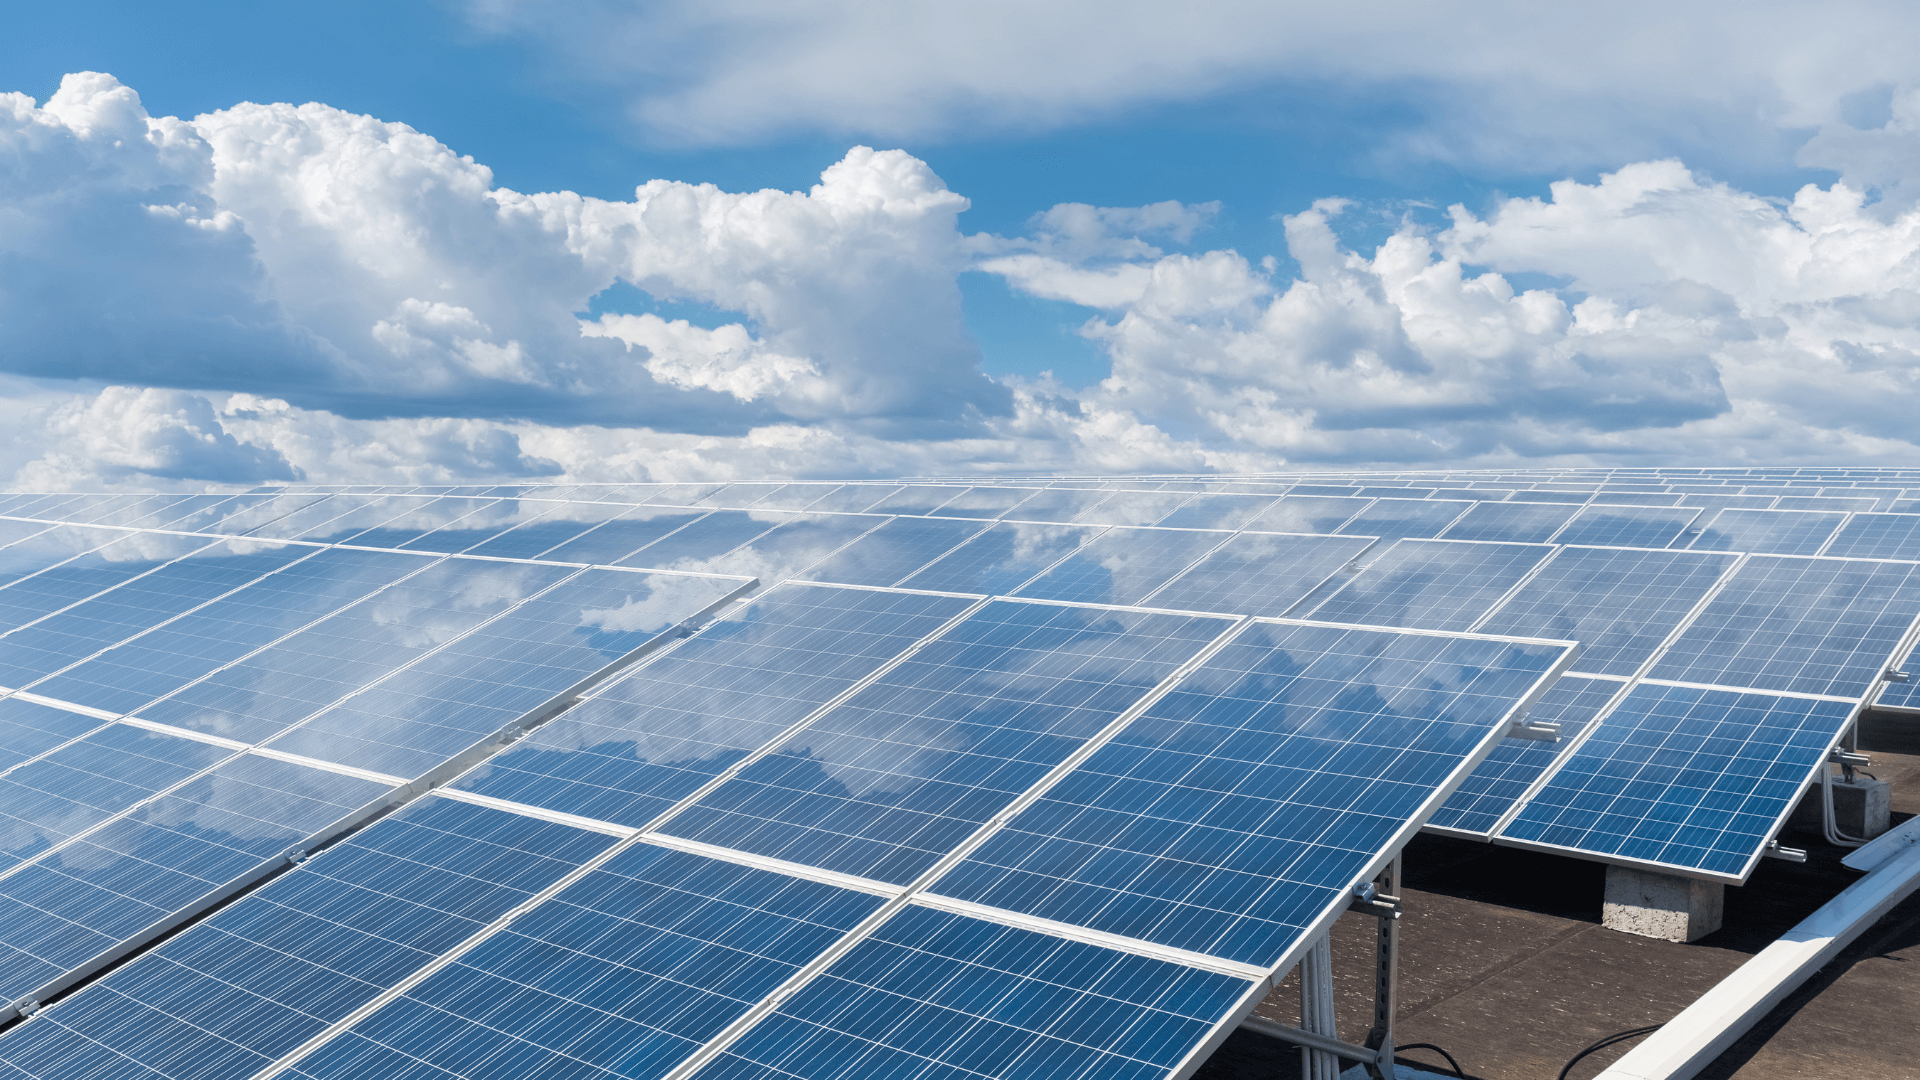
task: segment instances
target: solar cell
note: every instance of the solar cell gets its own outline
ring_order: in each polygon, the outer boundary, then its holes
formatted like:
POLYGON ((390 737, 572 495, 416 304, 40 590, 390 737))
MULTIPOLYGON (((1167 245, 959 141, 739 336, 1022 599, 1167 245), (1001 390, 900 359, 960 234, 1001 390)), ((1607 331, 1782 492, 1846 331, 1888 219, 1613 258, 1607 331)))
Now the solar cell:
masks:
POLYGON ((1649 676, 1676 681, 1855 698, 1869 691, 1920 611, 1920 565, 1851 560, 1753 556, 1735 570, 1730 580, 1654 665, 1649 676))
POLYGON ((930 516, 971 518, 992 520, 1013 513, 1021 502, 1039 492, 1037 488, 987 487, 974 487, 957 496, 936 509, 929 512, 930 516))
POLYGON ((1731 554, 1650 550, 1565 547, 1477 628, 1486 633, 1581 641, 1583 651, 1576 665, 1582 671, 1623 676, 1635 674, 1711 589, 1738 557, 1731 554))
POLYGON ((857 513, 866 511, 871 506, 901 489, 896 485, 848 484, 822 497, 809 505, 808 509, 817 512, 857 513))
POLYGON ((635 827, 642 827, 748 754, 764 745, 974 604, 952 596, 788 584, 767 592, 656 659, 598 691, 596 695, 484 763, 456 784, 464 790, 635 827))
POLYGON ((1742 551, 1778 555, 1811 555, 1817 553, 1846 517, 1845 513, 1800 511, 1724 509, 1720 511, 1702 526, 1690 545, 1676 540, 1676 546, 1689 546, 1696 550, 1742 551))
POLYGON ((0 1061, 30 1076, 56 1074, 73 1080, 124 1080, 129 1077, 245 1077, 257 1072, 603 851, 614 837, 430 796, 361 832, 10 1030, 0 1042, 0 1061))
POLYGON ((929 888, 935 893, 1259 966, 1275 965, 1313 927, 1346 902, 1350 888, 1497 742, 1510 717, 1554 677, 1572 653, 1569 645, 1402 633, 1315 624, 1254 623, 929 888))
POLYGON ((1879 502, 1878 498, 1840 497, 1800 495, 1781 496, 1775 507, 1783 510, 1846 511, 1873 511, 1879 502))
POLYGON ((1920 560, 1920 514, 1858 513, 1848 519, 1821 554, 1838 557, 1920 560))
POLYGON ((892 586, 988 528, 987 522, 975 520, 901 517, 886 521, 803 574, 807 580, 880 587, 892 586))
POLYGON ((893 494, 870 505, 868 511, 874 513, 917 516, 928 516, 948 502, 967 493, 971 489, 961 486, 912 485, 900 489, 893 494))
POLYGON ((1158 1078, 1173 1073, 1252 988, 1246 980, 918 906, 905 908, 698 1072, 700 1080, 760 1080, 870 1076, 923 1080, 994 1076, 1041 1076, 1063 1080, 1158 1078))
POLYGON ((46 753, 103 725, 100 719, 53 707, 18 697, 0 698, 0 770, 10 769, 23 762, 46 753))
POLYGON ((1107 500, 1076 516, 1077 523, 1138 526, 1154 525, 1193 498, 1189 492, 1118 492, 1107 500))
POLYGON ((997 601, 980 609, 758 759, 661 827, 666 833, 705 843, 896 884, 909 883, 1232 624, 1221 618, 997 601))
POLYGON ((303 1060, 290 1075, 306 1077, 459 1077, 483 1080, 506 1076, 658 1077, 664 1074, 879 907, 881 897, 643 844, 628 848, 303 1060))
POLYGON ((1109 497, 1111 493, 1103 489, 1087 489, 1054 487, 1042 491, 1021 502, 1008 516, 1013 520, 1062 523, 1073 522, 1082 514, 1091 510, 1109 497))
POLYGON ((1554 550, 1546 545, 1458 543, 1441 540, 1404 539, 1369 559, 1364 568, 1313 610, 1313 617, 1338 622, 1456 631, 1468 629, 1554 550))
POLYGON ((1321 535, 1296 535, 1244 532, 1229 539, 1188 570, 1145 599, 1154 606, 1191 611, 1213 611, 1266 616, 1283 615, 1375 543, 1371 538, 1321 535))
POLYGON ((0 630, 10 631, 151 573, 179 558, 219 544, 205 538, 100 530, 63 526, 0 549, 0 630))
POLYGON ((1519 543, 1545 542, 1579 512, 1578 506, 1555 503, 1524 503, 1506 502, 1482 504, 1471 509, 1441 535, 1443 539, 1519 543))
POLYGON ((1677 507, 1614 506, 1595 504, 1586 507, 1551 539, 1557 544, 1663 548, 1678 538, 1700 513, 1697 509, 1677 507))
POLYGON ((1125 605, 1136 604, 1198 561, 1233 534, 1214 531, 1116 527, 1085 544, 1052 569, 1015 591, 1019 596, 1068 602, 1125 605))
POLYGON ((1271 496, 1230 494, 1207 494, 1194 497, 1158 523, 1164 527, 1203 529, 1239 529, 1273 505, 1276 500, 1271 496))
POLYGON ((1009 593, 1084 545, 1102 531, 1099 527, 1011 521, 996 524, 902 581, 901 587, 994 595, 1009 593))
POLYGON ((668 534, 614 563, 620 566, 659 569, 675 568, 688 561, 712 560, 756 539, 792 517, 778 512, 753 512, 729 509, 715 511, 668 534))
POLYGON ((1501 840, 1614 856, 1737 883, 1744 881, 1769 840, 1852 717, 1853 706, 1846 702, 1641 683, 1600 723, 1500 835, 1501 840))
POLYGON ((1426 823, 1430 830, 1485 838, 1536 781, 1572 746, 1586 727, 1625 686, 1622 682, 1567 675, 1558 680, 1527 713, 1528 722, 1559 724, 1558 741, 1510 737, 1502 739, 1426 823))

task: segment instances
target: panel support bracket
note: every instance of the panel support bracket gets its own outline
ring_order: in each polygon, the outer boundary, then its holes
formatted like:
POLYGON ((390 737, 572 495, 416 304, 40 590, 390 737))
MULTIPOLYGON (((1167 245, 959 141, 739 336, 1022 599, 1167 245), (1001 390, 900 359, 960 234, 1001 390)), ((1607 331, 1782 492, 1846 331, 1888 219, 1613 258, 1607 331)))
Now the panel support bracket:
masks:
POLYGON ((1375 939, 1375 983, 1373 1025, 1365 1039, 1365 1045, 1375 1056, 1367 1065, 1368 1075, 1375 1080, 1395 1080, 1393 1022, 1396 1003, 1399 915, 1397 900, 1400 895, 1403 857, 1397 852, 1373 884, 1376 899, 1385 895, 1395 900, 1393 917, 1378 918, 1375 939))

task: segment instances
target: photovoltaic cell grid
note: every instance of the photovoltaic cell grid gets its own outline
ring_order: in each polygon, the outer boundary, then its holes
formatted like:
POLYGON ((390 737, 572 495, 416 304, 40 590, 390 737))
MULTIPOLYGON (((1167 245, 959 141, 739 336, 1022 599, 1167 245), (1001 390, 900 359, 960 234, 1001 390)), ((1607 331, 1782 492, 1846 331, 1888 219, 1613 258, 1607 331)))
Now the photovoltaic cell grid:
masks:
MULTIPOLYGON (((481 550, 471 545, 496 545, 488 554, 497 552, 512 558, 526 558, 536 544, 549 544, 541 550, 550 558, 558 558, 556 552, 570 545, 579 548, 581 542, 613 526, 662 518, 672 528, 660 529, 632 544, 609 533, 604 547, 609 553, 615 548, 625 548, 620 553, 573 561, 615 561, 623 559, 635 566, 667 565, 683 568, 706 568, 723 555, 733 560, 747 573, 745 563, 752 562, 773 566, 775 577, 797 572, 798 567, 825 557, 849 538, 860 536, 866 529, 886 521, 884 515, 862 520, 813 515, 807 517, 816 527, 812 532, 797 527, 804 519, 792 514, 765 513, 757 516, 746 511, 748 507, 765 507, 790 510, 812 507, 816 509, 863 509, 891 493, 898 492, 902 486, 825 485, 812 492, 803 485, 732 485, 733 499, 728 497, 729 488, 652 489, 646 492, 620 493, 615 498, 615 489, 584 495, 590 498, 608 498, 608 510, 579 513, 584 522, 567 522, 560 518, 552 489, 545 492, 546 498, 523 498, 528 492, 518 489, 469 489, 456 492, 420 491, 401 502, 373 495, 345 496, 324 492, 236 497, 223 514, 214 510, 223 502, 218 499, 197 501, 194 505, 162 506, 163 500, 122 497, 41 498, 35 497, 14 500, 0 511, 38 506, 66 506, 77 516, 84 515, 88 520, 122 522, 133 521, 150 522, 150 515, 184 511, 186 517, 207 527, 211 525, 224 525, 223 531, 256 531, 262 535, 323 537, 335 541, 345 538, 361 538, 406 549, 426 551, 481 550), (684 533, 682 548, 664 547, 655 550, 660 562, 649 564, 646 559, 634 558, 636 551, 679 533, 684 533), (674 509, 673 499, 681 505, 695 499, 703 499, 702 508, 687 512, 674 509), (499 545, 519 531, 524 546, 506 550, 499 545), (708 522, 705 533, 689 532, 686 527, 704 520, 708 522), (553 527, 545 537, 536 532, 543 527, 553 527), (246 530, 236 530, 234 526, 244 521, 246 530), (670 554, 675 562, 665 561, 670 554)), ((228 597, 203 602, 193 596, 183 599, 166 589, 166 582, 177 574, 182 582, 194 580, 188 568, 172 569, 180 559, 179 551, 158 552, 160 559, 149 558, 135 567, 108 565, 138 561, 124 557, 104 559, 93 555, 89 564, 86 552, 105 549, 116 544, 116 539, 134 539, 123 533, 111 538, 95 530, 83 530, 70 527, 50 530, 37 523, 6 522, 9 531, 0 537, 0 564, 21 566, 16 579, 22 574, 47 578, 36 605, 22 610, 33 619, 45 619, 49 613, 67 614, 63 607, 47 607, 54 600, 61 600, 66 605, 92 603, 85 611, 102 611, 102 616, 83 615, 86 621, 68 620, 71 626, 86 631, 78 634, 68 632, 63 624, 48 627, 49 633, 45 640, 51 642, 72 642, 57 649, 46 650, 47 659, 24 670, 37 670, 53 660, 76 654, 88 640, 105 640, 115 636, 117 626, 133 627, 136 634, 155 638, 207 611, 217 611, 228 597), (112 621, 111 592, 143 579, 142 575, 160 577, 148 587, 156 589, 153 600, 135 599, 140 594, 125 592, 118 605, 128 611, 122 624, 112 621), (64 578, 51 572, 77 556, 83 560, 64 578), (105 574, 90 580, 86 575, 90 566, 105 566, 105 574), (184 603, 188 611, 183 615, 174 610, 184 603), (7 554, 11 546, 17 550, 12 562, 7 554), (89 595, 102 597, 100 602, 87 602, 89 595), (39 537, 39 545, 23 543, 39 537), (99 585, 102 581, 108 582, 105 593, 99 585), (7 545, 9 539, 15 540, 15 544, 7 545), (62 582, 74 582, 63 587, 62 582)), ((1072 496, 1079 508, 1062 518, 1109 521, 1116 524, 1145 524, 1154 519, 1165 525, 1210 525, 1234 528, 1253 522, 1253 528, 1273 528, 1271 523, 1262 523, 1254 516, 1264 508, 1269 512, 1285 503, 1273 503, 1272 499, 1288 489, 1282 484, 1242 484, 1231 487, 1216 485, 1206 491, 1204 484, 1169 484, 1163 494, 1106 490, 1098 485, 1087 485, 1077 488, 1038 488, 1031 485, 1021 491, 1016 484, 1000 491, 976 486, 967 491, 958 484, 943 507, 950 503, 982 518, 990 518, 999 512, 996 507, 1010 505, 1024 508, 1013 517, 1025 516, 1025 506, 1043 514, 1049 497, 1057 501, 1072 496), (1208 499, 1224 502, 1228 500, 1253 500, 1236 507, 1229 503, 1223 511, 1204 507, 1208 499), (1110 501, 1114 517, 1100 518, 1096 512, 1098 507, 1110 501), (1163 517, 1170 510, 1176 517, 1163 517), (1246 492, 1259 491, 1265 496, 1246 492)), ((1301 492, 1302 497, 1325 501, 1316 508, 1325 520, 1311 520, 1307 527, 1315 531, 1326 531, 1337 528, 1365 507, 1382 505, 1374 500, 1392 500, 1384 505, 1389 509, 1397 509, 1396 503, 1419 501, 1424 498, 1456 500, 1464 496, 1487 501, 1474 504, 1473 510, 1516 508, 1521 504, 1500 501, 1529 493, 1526 485, 1509 483, 1503 487, 1487 484, 1469 490, 1457 485, 1436 484, 1418 488, 1408 485, 1379 484, 1342 486, 1338 484, 1317 484, 1312 493, 1301 492), (1330 518, 1335 514, 1339 515, 1338 522, 1330 518)), ((1580 516, 1554 540, 1565 544, 1569 537, 1583 536, 1575 527, 1591 521, 1612 522, 1606 526, 1616 531, 1593 538, 1618 544, 1626 540, 1635 540, 1652 547, 1658 542, 1649 535, 1632 533, 1630 529, 1665 527, 1662 523, 1677 520, 1678 516, 1671 511, 1645 509, 1650 504, 1657 505, 1681 501, 1686 494, 1678 490, 1664 493, 1657 491, 1658 485, 1628 485, 1620 492, 1598 491, 1590 487, 1584 498, 1595 504, 1582 512, 1577 505, 1566 508, 1569 515, 1578 512, 1580 516), (1631 519, 1623 526, 1614 520, 1623 517, 1631 519), (1631 509, 1637 502, 1641 509, 1631 509)), ((807 1033, 793 1037, 817 1040, 809 1045, 819 1048, 827 1045, 819 1039, 841 1040, 852 1037, 853 1042, 840 1044, 843 1051, 850 1047, 859 1047, 862 1053, 883 1055, 864 1060, 893 1060, 883 1056, 903 1050, 890 1035, 872 1031, 848 1032, 840 1022, 832 1019, 836 1014, 830 1005, 823 1011, 810 1012, 793 1031, 807 1033)), ((68 718, 77 714, 63 713, 59 722, 47 722, 43 716, 32 715, 37 707, 23 699, 12 699, 0 708, 0 732, 17 732, 23 746, 42 746, 72 725, 68 718), (10 721, 13 716, 21 717, 18 722, 10 721)), ((1086 590, 1084 596, 1098 599, 1103 584, 1108 596, 1118 595, 1133 586, 1116 580, 1115 568, 1110 560, 1095 571, 1080 570, 1080 580, 1069 587, 1086 590), (1105 571, 1107 582, 1099 581, 1101 569, 1105 571)), ((1179 579, 1183 570, 1188 578, 1204 569, 1189 559, 1173 569, 1171 578, 1161 571, 1162 579, 1143 595, 1152 597, 1154 607, 1179 607, 1195 610, 1186 603, 1176 604, 1168 602, 1179 579)), ((710 1070, 725 1067, 745 1067, 750 1062, 757 1068, 765 1067, 767 1060, 764 1046, 743 1039, 727 1054, 710 1065, 710 1070)), ((939 913, 942 919, 959 920, 951 924, 978 938, 979 934, 1006 934, 1012 929, 990 922, 972 926, 980 921, 945 909, 939 913)), ((990 553, 973 564, 1006 577, 1023 570, 1020 560, 990 553), (1000 564, 1011 561, 1012 565, 1002 568, 1000 564)), ((1169 1015, 1186 1016, 1188 1021, 1205 1020, 1206 1009, 1159 1011, 1159 1003, 1135 1003, 1128 1007, 1146 1007, 1149 1011, 1139 1015, 1155 1017, 1154 1023, 1166 1022, 1169 1015)), ((1878 599, 1874 594, 1860 593, 1852 596, 1841 606, 1842 614, 1872 619, 1871 609, 1878 599)), ((1405 535, 1405 528, 1388 522, 1437 518, 1441 511, 1424 510, 1407 515, 1391 515, 1383 511, 1378 515, 1386 533, 1405 535)), ((997 581, 984 581, 977 569, 961 570, 961 577, 972 575, 972 580, 963 585, 957 583, 944 586, 968 592, 987 593, 1001 591, 997 581)), ((1013 972, 995 968, 1001 978, 1018 978, 1018 985, 1036 993, 1049 984, 1047 978, 1030 971, 1013 972)), ((953 1011, 938 1013, 947 1023, 990 1024, 993 1018, 976 1015, 963 1006, 953 1011)), ((1169 565, 1178 559, 1180 552, 1166 552, 1157 559, 1135 560, 1143 566, 1130 568, 1133 579, 1150 578, 1152 573, 1142 575, 1140 571, 1156 561, 1169 565)), ((18 656, 29 658, 41 656, 40 647, 32 637, 22 637, 16 644, 18 656)), ((1554 563, 1549 562, 1503 610, 1511 609, 1533 588, 1536 582, 1552 573, 1554 563)), ((869 1002, 884 999, 864 996, 874 989, 865 983, 882 981, 877 974, 864 981, 856 980, 862 988, 855 994, 858 1000, 869 1002)), ((78 671, 114 653, 114 645, 93 651, 99 655, 91 660, 85 659, 69 671, 78 671)), ((722 750, 713 756, 715 761, 734 762, 751 749, 722 750)), ((332 605, 331 610, 343 612, 366 593, 362 592, 338 597, 342 603, 332 605)), ((688 773, 689 777, 712 777, 727 766, 723 763, 717 767, 695 768, 688 773)), ((1541 600, 1534 603, 1535 617, 1552 618, 1551 601, 1541 600)), ((1777 533, 1793 531, 1776 527, 1788 523, 1785 518, 1769 514, 1765 523, 1777 533)), ((1500 755, 1517 740, 1504 740, 1495 750, 1489 766, 1500 764, 1500 755)), ((1875 495, 1875 505, 1883 509, 1894 506, 1895 500, 1889 495, 1875 495)), ((1028 564, 1038 562, 1052 553, 1043 549, 1026 553, 1028 564)), ((316 556, 303 556, 288 564, 296 568, 317 561, 316 556)), ((804 992, 788 1004, 796 1005, 803 1001, 828 1002, 826 997, 808 998, 804 992)), ((264 582, 289 571, 283 567, 278 573, 270 572, 264 577, 255 574, 251 581, 264 582)), ((819 707, 798 702, 788 708, 804 714, 819 707)), ((621 795, 613 788, 601 787, 601 798, 617 798, 621 795)), ((1843 529, 1828 547, 1839 547, 1850 533, 1843 529)), ((1155 1061, 1154 1054, 1143 1052, 1139 1059, 1120 1055, 1128 1061, 1155 1061)), ((1535 712, 1535 719, 1543 719, 1550 702, 1542 702, 1535 712)), ((1605 612, 1590 610, 1582 613, 1587 620, 1604 617, 1605 612)), ((547 754, 562 757, 575 750, 570 745, 564 751, 548 749, 547 754)), ((258 584, 242 584, 232 596, 241 596, 258 584)), ((1058 944, 1059 939, 1036 934, 1030 930, 1020 930, 1018 934, 1030 934, 1058 944)), ((973 602, 962 598, 938 597, 963 606, 973 602)), ((1602 724, 1587 743, 1594 744, 1608 724, 1602 724)), ((682 649, 670 649, 658 663, 665 663, 682 649)), ((1636 639, 1651 635, 1655 628, 1641 627, 1636 639)), ((1435 606, 1444 612, 1451 606, 1468 606, 1457 601, 1435 606)), ((510 776, 515 770, 501 768, 488 775, 510 776)), ((1216 585, 1211 595, 1224 597, 1232 594, 1216 585)), ((1722 496, 1709 493, 1701 498, 1748 498, 1746 495, 1722 496)), ((351 554, 373 555, 369 552, 342 552, 326 551, 329 556, 351 554)), ((653 761, 636 762, 641 770, 657 767, 653 761)), ((910 907, 890 921, 889 926, 917 908, 910 907)), ((1468 526, 1473 515, 1471 510, 1456 526, 1468 526)), ((138 544, 119 543, 115 551, 136 548, 138 544)), ((1230 579, 1232 571, 1216 573, 1216 580, 1230 579)), ((664 776, 682 762, 675 761, 665 765, 664 776)), ((1842 497, 1840 492, 1821 491, 1821 497, 1842 497)), ((1738 486, 1726 488, 1731 491, 1758 490, 1753 484, 1744 489, 1738 486)), ((1117 1067, 1118 1058, 1101 1066, 1109 1071, 1117 1067)), ((458 693, 445 700, 456 706, 461 704, 458 693)), ((451 669, 438 675, 443 679, 455 677, 456 672, 451 669)), ((587 488, 566 494, 570 498, 580 498, 587 488)), ((1212 534, 1210 538, 1216 543, 1231 534, 1212 534)), ((534 620, 547 625, 560 625, 561 620, 534 620)), ((1112 955, 1136 962, 1142 958, 1121 954, 1112 955)), ((1314 505, 1301 501, 1301 511, 1315 509, 1314 505)), ((289 641, 299 638, 297 627, 290 631, 289 641)), ((932 1001, 934 996, 930 992, 915 1000, 932 1001)), ((500 617, 496 615, 481 619, 480 626, 500 617)), ((509 634, 498 638, 504 643, 516 640, 509 634)), ((1559 555, 1563 559, 1577 549, 1565 549, 1559 555)), ((400 556, 421 560, 432 563, 426 556, 400 556)), ((987 521, 975 524, 975 531, 992 523, 987 521)), ((1554 786, 1550 782, 1541 794, 1543 798, 1554 786)), ((483 660, 487 654, 483 652, 474 654, 476 660, 483 660)), ((636 745, 644 739, 643 735, 628 741, 636 745)), ((5 638, 0 636, 0 650, 6 650, 5 638)), ((828 986, 826 982, 810 984, 809 988, 828 986)), ((732 619, 723 619, 716 627, 732 623, 732 619)), ((234 607, 243 622, 247 614, 234 607)), ((665 805, 672 805, 673 795, 667 795, 665 805)), ((675 857, 700 858, 680 852, 675 857)), ((1472 787, 1473 781, 1470 777, 1462 790, 1472 787)), ((321 622, 327 621, 324 612, 317 614, 321 622)), ((1139 532, 1132 529, 1121 529, 1122 534, 1139 532)), ((467 785, 478 788, 484 785, 476 781, 467 785)), ((1530 746, 1551 748, 1552 744, 1536 744, 1530 746)), ((235 663, 230 656, 220 664, 235 663)), ((1257 563, 1250 559, 1245 565, 1256 567, 1257 563)), ((854 954, 849 954, 841 963, 849 962, 854 954)), ((25 599, 33 594, 21 592, 20 597, 25 599)), ((1163 530, 1143 530, 1147 535, 1163 530)), ((24 1025, 21 1030, 31 1030, 34 1025, 24 1025)), ((1250 601, 1242 599, 1237 602, 1245 606, 1250 601)), ((1356 528, 1350 527, 1344 530, 1352 534, 1356 528)), ((0 587, 0 598, 8 590, 0 587)), ((688 646, 701 639, 689 639, 688 646)), ((1136 488, 1152 488, 1151 483, 1136 488)), ((849 685, 851 680, 842 680, 842 685, 849 685)), ((1145 1075, 1156 1075, 1151 1068, 1145 1075)), ((1849 505, 1847 509, 1866 509, 1849 505)), ((937 554, 953 549, 951 545, 937 554)), ((833 968, 837 978, 840 967, 833 968)), ((1675 545, 1684 546, 1684 538, 1675 545)), ((122 816, 116 822, 130 820, 122 816)), ((1070 560, 1060 566, 1065 570, 1070 560)), ((1219 550, 1226 552, 1231 544, 1219 550)), ((1252 532, 1242 537, 1253 538, 1252 532)), ((1229 612, 1242 613, 1228 607, 1229 612)), ((297 770, 302 766, 286 766, 297 770)), ((1043 1042, 1034 1046, 1051 1045, 1043 1042)), ((883 792, 882 801, 889 796, 883 792)), ((1578 485, 1564 485, 1578 489, 1578 485)), ((579 627, 568 626, 569 631, 579 627)), ((1631 859, 1639 856, 1621 856, 1631 859)), ((177 690, 177 685, 167 689, 177 690)))
POLYGON ((1545 772, 1554 765, 1625 685, 1620 682, 1569 675, 1559 679, 1527 714, 1528 722, 1558 724, 1558 741, 1511 737, 1503 739, 1427 822, 1431 827, 1478 836, 1490 835, 1501 819, 1545 772))

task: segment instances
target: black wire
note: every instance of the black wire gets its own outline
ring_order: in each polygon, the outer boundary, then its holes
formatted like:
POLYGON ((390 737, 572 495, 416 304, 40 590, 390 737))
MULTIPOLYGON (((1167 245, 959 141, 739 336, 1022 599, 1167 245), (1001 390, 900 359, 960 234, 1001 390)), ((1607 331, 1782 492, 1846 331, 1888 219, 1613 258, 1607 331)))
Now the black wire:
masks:
POLYGON ((1597 1041, 1581 1051, 1568 1061, 1559 1074, 1558 1080, 1566 1080, 1575 1065, 1585 1057, 1621 1042, 1657 1031, 1664 1025, 1657 1024, 1650 1026, 1619 1032, 1597 1041))
POLYGON ((1425 1049, 1434 1051, 1447 1060, 1454 1075, 1462 1080, 1473 1080, 1464 1071, 1457 1061, 1445 1050, 1437 1045, 1429 1043, 1414 1043, 1395 1046, 1396 1063, 1401 1063, 1425 1069, 1427 1065, 1414 1061, 1400 1062, 1398 1056, 1401 1051, 1417 1049, 1425 1049))

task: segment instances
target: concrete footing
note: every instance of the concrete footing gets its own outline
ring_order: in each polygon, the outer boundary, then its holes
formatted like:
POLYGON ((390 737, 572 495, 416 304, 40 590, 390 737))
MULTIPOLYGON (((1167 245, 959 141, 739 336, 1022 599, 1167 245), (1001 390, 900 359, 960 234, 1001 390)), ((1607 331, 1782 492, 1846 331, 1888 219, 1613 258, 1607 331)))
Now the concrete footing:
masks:
POLYGON ((1615 866, 1608 866, 1606 875, 1602 922, 1607 928, 1637 935, 1678 942, 1692 942, 1721 928, 1724 909, 1724 884, 1615 866))
MULTIPOLYGON (((1890 828, 1891 787, 1888 783, 1857 775, 1851 782, 1837 776, 1832 783, 1836 825, 1842 834, 1864 840, 1879 837, 1890 828)), ((1807 791, 1789 819, 1789 827, 1797 831, 1819 835, 1822 831, 1822 788, 1816 783, 1807 791)))

